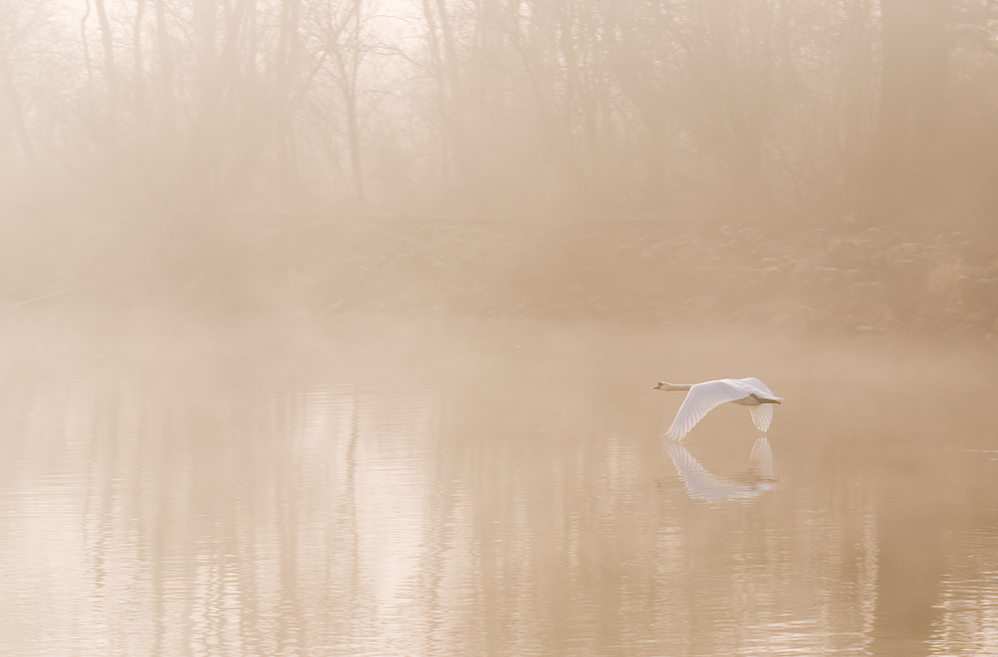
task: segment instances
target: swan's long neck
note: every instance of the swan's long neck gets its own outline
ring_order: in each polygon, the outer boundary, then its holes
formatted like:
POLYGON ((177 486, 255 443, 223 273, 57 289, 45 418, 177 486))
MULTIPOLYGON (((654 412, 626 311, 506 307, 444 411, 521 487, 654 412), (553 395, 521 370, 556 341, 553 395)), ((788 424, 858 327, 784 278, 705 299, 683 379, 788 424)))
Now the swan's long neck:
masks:
POLYGON ((690 390, 693 384, 675 384, 664 382, 659 382, 655 389, 666 391, 686 391, 690 390))

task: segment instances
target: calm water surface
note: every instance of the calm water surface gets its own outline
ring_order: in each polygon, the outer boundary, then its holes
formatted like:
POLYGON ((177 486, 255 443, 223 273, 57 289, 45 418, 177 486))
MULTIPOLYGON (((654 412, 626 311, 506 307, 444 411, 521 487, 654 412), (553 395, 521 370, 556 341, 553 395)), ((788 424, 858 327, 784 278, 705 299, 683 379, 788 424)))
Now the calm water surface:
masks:
POLYGON ((998 655, 998 418, 994 359, 987 354, 927 355, 865 343, 799 351, 775 364, 765 349, 716 348, 702 339, 694 349, 620 336, 536 340, 524 332, 431 349, 414 341, 391 353, 425 352, 421 360, 359 355, 349 341, 329 347, 323 361, 302 367, 183 365, 141 369, 86 365, 69 370, 21 371, 0 392, 0 655, 207 655, 426 655, 998 655), (785 399, 764 441, 741 406, 717 408, 677 447, 661 439, 683 396, 650 390, 656 381, 757 375, 785 399), (338 351, 354 354, 339 365, 338 351))

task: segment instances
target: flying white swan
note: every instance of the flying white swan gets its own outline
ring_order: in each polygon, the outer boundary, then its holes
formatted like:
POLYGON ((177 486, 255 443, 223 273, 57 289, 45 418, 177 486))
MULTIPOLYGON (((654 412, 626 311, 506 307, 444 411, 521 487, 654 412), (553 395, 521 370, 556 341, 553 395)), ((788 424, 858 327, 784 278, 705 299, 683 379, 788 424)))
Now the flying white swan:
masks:
POLYGON ((673 440, 680 440, 710 411, 722 403, 729 402, 750 407, 751 416, 754 424, 761 431, 767 431, 773 416, 772 404, 782 403, 783 399, 775 396, 758 378, 745 378, 743 379, 723 379, 694 384, 674 384, 659 382, 653 389, 668 391, 689 391, 666 435, 673 440))
POLYGON ((739 501, 748 502, 756 499, 766 492, 775 488, 777 483, 774 472, 772 452, 766 437, 761 437, 754 444, 750 454, 748 472, 731 478, 718 478, 704 468, 680 442, 673 442, 668 445, 667 450, 690 496, 694 499, 712 502, 739 501))

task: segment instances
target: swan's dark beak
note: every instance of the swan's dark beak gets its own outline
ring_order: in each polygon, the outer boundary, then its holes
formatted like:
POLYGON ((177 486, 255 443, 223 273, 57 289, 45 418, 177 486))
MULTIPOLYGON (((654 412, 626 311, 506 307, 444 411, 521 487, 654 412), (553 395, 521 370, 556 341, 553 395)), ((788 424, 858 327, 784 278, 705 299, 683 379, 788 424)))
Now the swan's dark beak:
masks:
POLYGON ((662 388, 662 382, 659 382, 652 388, 656 390, 661 390, 662 388))

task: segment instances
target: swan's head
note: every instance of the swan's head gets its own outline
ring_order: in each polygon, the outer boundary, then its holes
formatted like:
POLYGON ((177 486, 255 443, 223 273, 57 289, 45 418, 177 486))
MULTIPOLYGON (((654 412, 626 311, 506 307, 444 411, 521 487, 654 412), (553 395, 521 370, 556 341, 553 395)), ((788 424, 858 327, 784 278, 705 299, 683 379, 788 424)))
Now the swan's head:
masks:
POLYGON ((655 385, 653 389, 657 390, 670 391, 679 391, 688 390, 689 388, 685 386, 678 385, 660 381, 655 385))

